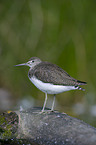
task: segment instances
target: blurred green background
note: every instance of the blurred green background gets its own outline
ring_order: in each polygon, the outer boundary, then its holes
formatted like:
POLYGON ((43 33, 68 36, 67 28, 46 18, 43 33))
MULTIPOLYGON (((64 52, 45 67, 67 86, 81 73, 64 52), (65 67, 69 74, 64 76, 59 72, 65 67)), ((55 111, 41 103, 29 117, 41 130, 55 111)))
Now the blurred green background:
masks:
MULTIPOLYGON (((19 105, 23 104, 28 107, 32 105, 35 106, 42 106, 44 101, 44 94, 35 87, 29 80, 27 76, 29 68, 25 66, 21 67, 14 67, 15 64, 23 63, 29 60, 31 56, 36 56, 40 58, 44 61, 48 61, 54 63, 58 65, 68 72, 71 76, 82 81, 87 81, 88 85, 83 87, 87 90, 85 92, 77 90, 75 91, 71 91, 60 94, 57 95, 56 100, 55 109, 61 112, 65 112, 72 116, 79 118, 92 125, 96 127, 96 76, 95 78, 96 70, 96 0, 86 0, 82 1, 72 0, 37 0, 0 0, 0 99, 1 105, 0 109, 5 109, 15 108, 19 101, 19 105)), ((50 107, 53 97, 49 94, 48 100, 47 107, 50 107)))

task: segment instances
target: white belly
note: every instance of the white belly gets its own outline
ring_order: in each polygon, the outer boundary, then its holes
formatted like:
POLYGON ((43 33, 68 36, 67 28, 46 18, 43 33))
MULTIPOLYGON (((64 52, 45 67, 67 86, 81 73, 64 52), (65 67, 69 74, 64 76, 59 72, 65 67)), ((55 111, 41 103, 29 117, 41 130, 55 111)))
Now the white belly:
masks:
POLYGON ((73 86, 67 86, 55 85, 48 83, 43 83, 42 81, 38 80, 34 77, 33 78, 29 78, 34 85, 43 92, 45 93, 52 94, 56 94, 71 90, 73 90, 78 89, 73 86))

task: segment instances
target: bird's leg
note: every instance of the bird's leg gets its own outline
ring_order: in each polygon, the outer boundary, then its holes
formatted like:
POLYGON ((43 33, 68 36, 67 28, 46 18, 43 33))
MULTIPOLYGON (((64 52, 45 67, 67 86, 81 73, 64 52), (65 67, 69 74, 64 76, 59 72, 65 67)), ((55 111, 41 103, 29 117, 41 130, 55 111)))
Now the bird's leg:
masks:
POLYGON ((45 93, 45 99, 42 111, 43 113, 46 105, 47 99, 47 93, 45 93))
POLYGON ((54 93, 54 96, 52 106, 51 111, 54 111, 54 107, 56 95, 54 93))

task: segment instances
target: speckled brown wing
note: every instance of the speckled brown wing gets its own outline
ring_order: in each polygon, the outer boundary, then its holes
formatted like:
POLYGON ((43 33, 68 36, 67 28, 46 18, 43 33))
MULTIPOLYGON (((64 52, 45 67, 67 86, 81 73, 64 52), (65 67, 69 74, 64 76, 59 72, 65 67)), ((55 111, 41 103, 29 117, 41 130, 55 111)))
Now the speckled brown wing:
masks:
POLYGON ((41 62, 41 63, 34 67, 34 69, 30 70, 29 75, 31 76, 29 77, 34 76, 35 76, 35 77, 43 82, 47 83, 51 83, 56 85, 60 85, 73 86, 81 85, 85 85, 87 83, 79 81, 73 78, 66 72, 61 68, 58 66, 57 65, 46 62, 41 62))

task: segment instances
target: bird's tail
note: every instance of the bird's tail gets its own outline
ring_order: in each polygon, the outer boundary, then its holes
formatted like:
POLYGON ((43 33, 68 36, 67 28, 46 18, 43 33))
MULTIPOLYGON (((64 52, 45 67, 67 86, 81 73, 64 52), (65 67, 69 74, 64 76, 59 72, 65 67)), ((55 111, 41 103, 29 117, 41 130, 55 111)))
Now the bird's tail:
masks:
POLYGON ((81 86, 77 86, 75 87, 79 90, 85 91, 85 89, 80 87, 81 86))
POLYGON ((77 80, 79 86, 80 85, 86 85, 88 83, 81 81, 77 80))

